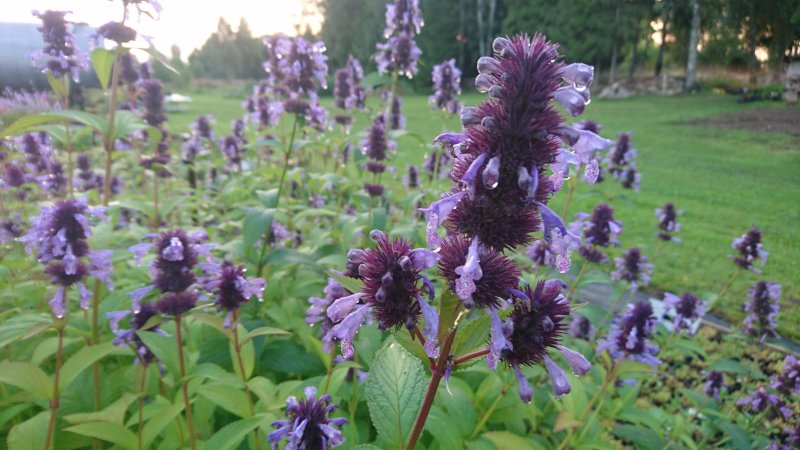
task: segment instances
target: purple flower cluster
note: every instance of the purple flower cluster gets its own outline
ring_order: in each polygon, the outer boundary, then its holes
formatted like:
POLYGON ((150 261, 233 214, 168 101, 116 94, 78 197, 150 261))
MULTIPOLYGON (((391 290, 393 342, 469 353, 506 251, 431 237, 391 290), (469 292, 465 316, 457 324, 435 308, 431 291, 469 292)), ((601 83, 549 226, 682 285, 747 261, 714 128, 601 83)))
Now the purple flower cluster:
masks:
POLYGON ((426 338, 425 349, 430 358, 438 357, 438 315, 425 298, 434 299, 434 289, 428 278, 420 273, 436 264, 440 256, 424 248, 412 249, 411 243, 402 239, 389 240, 383 232, 374 229, 370 234, 370 239, 377 244, 375 248, 351 250, 348 254, 348 264, 363 282, 364 286, 360 292, 336 299, 327 309, 327 316, 336 324, 331 328, 332 337, 341 341, 342 355, 348 359, 353 353, 352 340, 360 327, 371 314, 381 330, 404 326, 410 330, 414 329, 420 315, 424 317, 425 327, 421 334, 426 338))
POLYGON ((293 396, 288 397, 286 401, 286 415, 289 420, 277 420, 271 425, 277 429, 267 436, 273 450, 277 449, 280 442, 287 437, 286 450, 295 450, 314 449, 325 450, 341 445, 345 439, 339 430, 349 421, 344 418, 336 418, 328 417, 339 405, 331 403, 331 395, 325 395, 316 399, 317 390, 314 386, 304 388, 305 398, 299 400, 293 396))
POLYGON ((42 21, 42 26, 38 28, 42 36, 44 43, 43 49, 31 55, 32 62, 44 71, 49 72, 55 77, 59 78, 65 75, 70 75, 73 81, 78 82, 80 72, 86 65, 86 56, 77 49, 73 35, 68 28, 69 24, 65 19, 69 11, 55 11, 49 10, 41 12, 35 10, 31 13, 42 21), (44 57, 45 61, 41 61, 44 57))
POLYGON ((775 390, 788 399, 800 396, 800 360, 792 355, 786 355, 784 362, 783 368, 780 374, 772 375, 770 387, 775 390))
POLYGON ((136 39, 137 34, 135 30, 119 22, 112 21, 100 26, 94 36, 95 44, 100 37, 117 43, 118 45, 132 41, 136 39))
POLYGON ((417 62, 422 52, 417 46, 413 36, 419 33, 424 24, 418 0, 395 0, 386 6, 386 28, 384 32, 384 37, 388 41, 376 45, 377 51, 375 59, 380 73, 396 72, 400 75, 411 78, 417 73, 417 62))
POLYGON ((736 405, 748 410, 754 414, 765 413, 770 420, 780 416, 788 419, 791 415, 791 409, 778 395, 768 392, 762 385, 751 396, 742 398, 737 401, 736 405))
POLYGON ((198 280, 203 289, 214 297, 213 303, 221 310, 227 313, 224 323, 226 327, 230 326, 231 314, 252 298, 256 297, 259 301, 263 301, 263 292, 266 287, 266 281, 262 278, 245 278, 245 265, 236 265, 226 260, 219 263, 212 261, 201 263, 201 267, 205 275, 198 280))
POLYGON ((658 227, 659 231, 656 235, 662 240, 680 243, 681 239, 674 234, 680 232, 681 226, 677 219, 678 216, 683 214, 684 210, 676 210, 672 202, 668 202, 663 207, 655 209, 655 214, 658 220, 658 227))
MULTIPOLYGON (((376 175, 384 172, 387 169, 383 162, 388 159, 388 153, 394 151, 396 147, 396 142, 388 138, 385 115, 379 114, 373 121, 372 125, 366 130, 366 138, 360 142, 361 153, 370 159, 366 164, 366 169, 370 172, 376 175)), ((365 183, 365 190, 373 197, 377 197, 383 194, 383 186, 375 183, 365 183)))
POLYGON ((651 303, 644 301, 634 303, 629 304, 626 312, 616 317, 609 332, 598 345, 598 351, 607 351, 611 357, 618 360, 623 359, 637 360, 654 367, 662 362, 656 357, 659 347, 647 341, 655 330, 656 322, 651 303))
POLYGON ((707 302, 701 300, 692 294, 687 292, 680 296, 667 292, 664 292, 664 303, 666 307, 672 309, 673 316, 673 329, 676 331, 691 329, 692 325, 704 316, 707 306, 707 302))
POLYGON ((161 315, 174 316, 183 314, 194 308, 199 296, 195 284, 197 280, 194 269, 198 262, 198 256, 202 255, 211 260, 210 250, 213 244, 205 243, 207 236, 204 232, 199 232, 188 234, 182 230, 177 229, 147 236, 145 242, 132 246, 129 250, 136 255, 136 263, 140 263, 143 256, 154 249, 157 257, 150 263, 150 276, 153 284, 138 289, 130 293, 132 300, 132 309, 135 314, 141 309, 142 300, 152 291, 157 288, 162 297, 154 304, 156 309, 161 315))
POLYGON ((449 170, 443 170, 447 167, 450 166, 453 161, 453 149, 447 147, 447 143, 443 141, 437 142, 443 146, 439 151, 433 150, 429 153, 422 167, 428 174, 428 179, 433 180, 435 176, 439 179, 449 178, 449 170))
POLYGON ((455 59, 452 58, 440 64, 434 65, 432 72, 433 88, 433 94, 429 98, 429 103, 436 109, 440 109, 452 114, 458 113, 461 105, 457 98, 461 93, 461 70, 456 66, 455 59))
POLYGON ((420 186, 419 173, 417 167, 413 165, 409 165, 407 173, 403 177, 403 185, 409 189, 414 189, 420 186))
POLYGON ((63 318, 67 312, 67 289, 75 285, 79 289, 80 307, 88 310, 91 293, 83 283, 83 279, 89 275, 105 283, 109 289, 113 288, 110 278, 111 267, 111 250, 99 250, 91 251, 88 244, 88 239, 92 234, 90 223, 90 216, 105 221, 105 207, 89 207, 84 199, 76 200, 60 201, 53 205, 42 207, 39 215, 30 218, 31 226, 18 241, 26 243, 26 249, 29 254, 35 252, 37 260, 46 266, 45 271, 51 278, 51 282, 57 286, 57 290, 49 305, 55 318, 63 318))
POLYGON ((624 188, 630 189, 639 190, 640 180, 640 175, 636 169, 636 160, 637 150, 631 146, 631 140, 632 132, 618 134, 618 139, 616 145, 609 150, 604 161, 608 171, 615 178, 620 180, 624 188))
MULTIPOLYGON (((454 183, 452 191, 426 209, 429 247, 438 248, 441 239, 436 230, 443 223, 451 233, 464 235, 484 246, 499 250, 510 249, 530 242, 534 231, 542 230, 546 240, 551 240, 552 229, 557 228, 566 236, 567 231, 562 220, 545 205, 554 189, 550 180, 542 175, 558 154, 564 119, 553 105, 554 101, 564 104, 575 114, 581 113, 588 98, 587 85, 591 83, 591 71, 582 64, 564 65, 554 44, 541 35, 495 39, 493 46, 495 57, 482 57, 478 62, 479 74, 474 84, 482 92, 488 92, 490 98, 476 108, 464 108, 461 115, 462 123, 466 129, 464 134, 447 133, 436 140, 456 150, 457 157, 450 175, 454 183), (576 90, 575 85, 583 86, 582 91, 576 90)), ((477 277, 477 272, 464 272, 467 277, 477 277)))
POLYGON ((399 96, 395 95, 391 99, 391 104, 389 110, 389 128, 392 130, 399 130, 405 128, 405 124, 406 122, 405 117, 402 111, 402 101, 399 96))
POLYGON ((576 174, 583 166, 584 170, 583 179, 589 184, 593 184, 598 181, 600 174, 600 166, 597 153, 611 144, 610 140, 601 137, 596 133, 601 127, 596 123, 589 121, 581 121, 571 126, 563 129, 563 143, 572 146, 573 150, 561 148, 552 167, 553 173, 550 178, 555 190, 559 190, 570 173, 570 166, 574 166, 576 174))
POLYGON ((637 290, 639 286, 645 286, 650 283, 653 266, 646 257, 642 255, 640 250, 636 247, 632 247, 626 251, 619 257, 615 258, 616 270, 610 275, 613 280, 628 282, 632 290, 637 290))
POLYGON ((353 109, 363 109, 365 105, 366 94, 364 89, 361 85, 363 78, 363 69, 358 59, 350 55, 344 68, 341 69, 336 72, 334 93, 336 106, 349 112, 353 109))
POLYGON ((136 357, 135 364, 140 362, 145 366, 156 360, 155 356, 152 352, 144 343, 137 334, 145 331, 158 333, 163 336, 168 336, 167 333, 156 325, 147 325, 151 318, 158 315, 156 308, 150 303, 143 303, 138 310, 133 310, 113 311, 106 314, 110 321, 110 328, 116 337, 113 341, 114 345, 130 344, 134 346, 136 350, 136 357), (128 323, 129 329, 122 329, 119 323, 129 315, 128 323))
POLYGON ((51 97, 47 92, 39 91, 28 92, 23 90, 19 91, 15 91, 8 87, 6 87, 0 96, 0 114, 19 113, 31 114, 40 112, 61 110, 61 106, 58 102, 54 102, 51 97))
POLYGON ((307 309, 306 322, 309 326, 320 322, 320 327, 322 336, 323 350, 329 353, 333 347, 333 335, 331 331, 335 324, 326 314, 327 309, 337 300, 350 294, 346 289, 333 278, 329 278, 326 286, 323 290, 325 298, 315 297, 309 297, 308 302, 311 306, 307 309))
POLYGON ((703 387, 703 392, 710 397, 717 398, 715 399, 720 400, 720 391, 728 385, 725 380, 724 375, 722 372, 711 370, 707 375, 707 380, 703 387))
POLYGON ((745 332, 760 339, 773 338, 779 337, 776 331, 777 326, 776 319, 780 306, 781 286, 777 283, 769 282, 761 280, 755 283, 751 288, 748 295, 750 299, 744 304, 744 309, 748 314, 743 323, 745 332))
MULTIPOLYGON (((101 190, 104 185, 104 176, 100 174, 96 173, 92 170, 91 161, 88 154, 84 153, 80 153, 76 159, 76 166, 78 170, 77 178, 75 181, 75 188, 84 191, 88 191, 93 189, 101 190)), ((122 193, 124 182, 122 178, 116 176, 112 176, 110 186, 111 194, 116 195, 122 193)))
POLYGON ((8 219, 0 220, 0 244, 8 244, 14 241, 19 237, 23 235, 25 229, 25 225, 22 220, 19 214, 16 214, 8 219))
POLYGON ((555 267, 560 273, 564 273, 568 272, 571 265, 570 251, 578 247, 581 241, 576 236, 568 232, 566 235, 562 234, 562 230, 556 227, 551 230, 550 239, 542 239, 535 241, 532 245, 527 248, 528 254, 533 263, 533 269, 536 270, 543 266, 548 266, 555 267))
POLYGON ((4 164, 4 174, 1 185, 6 188, 24 188, 15 192, 20 199, 25 199, 27 192, 23 185, 29 183, 35 183, 47 193, 53 196, 60 196, 66 191, 67 179, 64 173, 63 165, 56 159, 53 149, 50 145, 49 136, 43 132, 27 133, 15 139, 13 146, 21 152, 25 160, 24 165, 19 162, 9 161, 4 164))
POLYGON ((761 270, 754 265, 759 260, 762 267, 766 264, 768 253, 763 248, 761 231, 754 226, 739 238, 733 239, 732 248, 738 253, 728 257, 733 260, 736 265, 745 270, 750 270, 756 273, 760 274, 761 270))
POLYGON ((144 121, 149 125, 158 129, 161 133, 161 140, 157 143, 155 154, 147 158, 143 158, 141 163, 144 168, 153 168, 155 164, 161 166, 157 172, 159 176, 164 177, 170 174, 168 170, 163 166, 169 163, 171 159, 169 152, 169 135, 166 129, 163 125, 167 118, 164 112, 164 107, 163 84, 158 79, 145 79, 140 83, 141 93, 141 97, 144 109, 143 116, 144 121))
POLYGON ((490 366, 494 366, 498 360, 502 360, 514 369, 518 381, 520 398, 525 402, 531 402, 533 391, 521 370, 521 366, 543 363, 549 375, 556 395, 563 395, 570 392, 571 386, 564 371, 548 356, 548 349, 559 350, 576 375, 583 375, 592 367, 583 355, 560 344, 560 340, 566 329, 565 318, 570 315, 570 305, 562 293, 565 286, 561 280, 554 279, 547 281, 539 281, 534 289, 527 285, 521 291, 513 291, 513 311, 503 323, 496 314, 492 317, 490 351, 488 359, 490 366))
POLYGON ((588 341, 593 338, 596 330, 594 326, 589 319, 582 315, 574 315, 569 327, 568 333, 571 337, 588 341))
POLYGON ((604 263, 608 260, 605 254, 600 251, 597 247, 609 247, 609 245, 619 246, 618 237, 622 230, 622 224, 614 218, 614 211, 612 207, 607 204, 599 204, 595 208, 592 214, 582 213, 576 213, 578 220, 570 224, 570 232, 576 235, 582 236, 583 243, 579 249, 580 255, 589 261, 594 262, 604 263))

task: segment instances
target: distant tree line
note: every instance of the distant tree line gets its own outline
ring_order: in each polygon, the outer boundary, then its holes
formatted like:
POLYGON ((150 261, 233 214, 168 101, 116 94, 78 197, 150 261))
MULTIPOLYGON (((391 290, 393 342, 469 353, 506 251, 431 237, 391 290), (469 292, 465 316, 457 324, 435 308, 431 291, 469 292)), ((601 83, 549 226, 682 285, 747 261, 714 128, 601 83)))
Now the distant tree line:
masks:
MULTIPOLYGON (((765 49, 773 72, 781 71, 784 55, 800 51, 800 0, 421 0, 425 24, 416 42, 423 52, 419 65, 419 75, 414 82, 418 87, 428 87, 432 66, 454 56, 466 79, 475 74, 474 61, 491 52, 491 42, 495 36, 522 32, 531 34, 539 32, 560 43, 571 61, 583 61, 594 65, 607 76, 604 82, 612 82, 647 70, 658 77, 666 67, 688 67, 690 81, 698 65, 712 65, 750 69, 752 81, 761 67, 756 50, 765 49), (703 50, 691 54, 699 45, 703 50)), ((305 11, 316 8, 325 20, 316 37, 306 28, 306 36, 322 39, 326 44, 331 69, 342 67, 350 53, 363 62, 368 73, 374 68, 375 44, 383 39, 385 2, 378 0, 305 0, 305 11)), ((224 19, 220 19, 217 30, 202 47, 189 55, 189 66, 194 76, 217 79, 262 78, 264 51, 260 38, 252 36, 246 21, 242 18, 236 33, 224 19)))

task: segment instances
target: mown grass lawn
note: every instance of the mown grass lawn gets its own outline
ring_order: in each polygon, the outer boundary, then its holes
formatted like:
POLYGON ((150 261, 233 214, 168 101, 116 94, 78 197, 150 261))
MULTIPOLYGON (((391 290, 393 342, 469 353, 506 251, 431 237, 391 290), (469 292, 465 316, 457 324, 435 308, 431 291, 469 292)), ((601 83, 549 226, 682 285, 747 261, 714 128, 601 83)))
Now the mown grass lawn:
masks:
MULTIPOLYGON (((641 192, 624 191, 613 179, 596 186, 580 185, 569 207, 568 222, 576 211, 589 211, 597 204, 608 200, 625 227, 621 237, 622 249, 638 245, 647 256, 656 254, 654 209, 669 201, 687 212, 681 218, 683 244, 663 246, 653 260, 655 267, 650 290, 707 294, 718 293, 735 268, 729 258, 731 241, 755 224, 763 231, 765 248, 770 254, 762 278, 782 283, 783 292, 779 331, 786 337, 800 340, 800 329, 794 326, 800 319, 800 204, 800 139, 784 134, 723 129, 691 124, 691 120, 748 108, 784 106, 774 103, 737 104, 734 97, 713 95, 671 97, 641 97, 623 100, 594 100, 583 117, 599 121, 604 127, 602 135, 614 139, 617 132, 634 131, 633 144, 639 150, 638 165, 643 178, 641 192)), ((212 113, 217 119, 217 135, 229 132, 229 122, 242 115, 241 99, 194 95, 188 112, 171 114, 169 126, 175 132, 184 130, 197 115, 212 113)), ((428 141, 443 130, 443 119, 428 107, 426 95, 404 97, 408 131, 428 141)), ((742 273, 715 311, 737 324, 743 316, 741 310, 750 285, 761 277, 753 273, 742 273)), ((399 139, 398 154, 394 163, 399 169, 408 164, 422 164, 426 150, 416 137, 404 136, 399 139)), ((553 210, 560 212, 566 193, 559 193, 552 201, 553 210)), ((367 115, 359 115, 353 129, 357 133, 368 124, 367 115)), ((484 97, 468 94, 463 102, 475 106, 484 97)), ((449 130, 460 130, 458 119, 454 116, 448 120, 449 130)))

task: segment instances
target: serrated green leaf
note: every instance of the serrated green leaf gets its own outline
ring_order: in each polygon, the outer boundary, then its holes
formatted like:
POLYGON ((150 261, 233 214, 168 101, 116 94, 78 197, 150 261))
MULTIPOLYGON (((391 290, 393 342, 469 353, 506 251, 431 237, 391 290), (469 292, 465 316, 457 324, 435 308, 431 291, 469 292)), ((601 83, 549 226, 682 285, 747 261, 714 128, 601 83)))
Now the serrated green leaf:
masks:
POLYGON ((262 422, 266 422, 269 416, 265 415, 258 415, 254 417, 237 421, 229 424, 219 430, 207 441, 203 447, 204 450, 228 450, 236 448, 246 436, 246 435, 259 426, 262 422))
POLYGON ((18 362, 2 361, 0 364, 0 382, 14 386, 23 390, 39 398, 52 399, 53 393, 53 383, 50 377, 38 367, 32 364, 25 362, 18 362))
POLYGON ((90 422, 66 428, 65 431, 85 436, 95 438, 115 444, 127 449, 137 449, 137 438, 132 432, 122 425, 108 422, 90 422))
POLYGON ((107 120, 95 115, 81 111, 71 110, 64 110, 62 111, 54 111, 33 115, 25 116, 17 120, 0 133, 0 137, 13 136, 20 134, 34 127, 48 123, 69 121, 85 125, 103 134, 107 129, 107 120))
POLYGON ((61 370, 61 374, 59 380, 59 389, 63 390, 67 388, 72 381, 84 370, 90 366, 95 362, 114 352, 117 348, 110 341, 102 344, 94 346, 86 346, 70 357, 64 364, 61 370))
POLYGON ((308 266, 322 273, 323 270, 312 256, 294 249, 284 248, 277 248, 269 252, 265 257, 263 261, 265 265, 274 265, 297 264, 308 266))
POLYGON ((403 448, 415 420, 423 399, 426 382, 421 363, 407 352, 397 342, 390 340, 388 344, 376 354, 371 366, 370 374, 366 383, 366 396, 371 419, 377 431, 392 448, 403 448))
POLYGON ((8 450, 40 450, 44 447, 46 435, 43 431, 47 429, 50 411, 43 411, 24 422, 20 423, 10 430, 7 439, 8 450))
POLYGON ((104 48, 96 48, 91 53, 91 60, 92 66, 103 90, 107 90, 112 70, 116 57, 116 52, 112 50, 108 50, 104 48))

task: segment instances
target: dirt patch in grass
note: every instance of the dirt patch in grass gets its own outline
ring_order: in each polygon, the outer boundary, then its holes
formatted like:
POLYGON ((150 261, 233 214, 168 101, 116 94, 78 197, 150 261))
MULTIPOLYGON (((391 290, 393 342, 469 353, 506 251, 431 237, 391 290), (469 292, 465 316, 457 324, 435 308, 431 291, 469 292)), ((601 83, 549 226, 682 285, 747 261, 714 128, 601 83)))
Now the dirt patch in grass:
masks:
POLYGON ((751 109, 707 118, 692 120, 685 122, 694 125, 707 125, 727 129, 731 129, 783 133, 800 137, 800 107, 784 107, 782 108, 771 108, 751 109))

